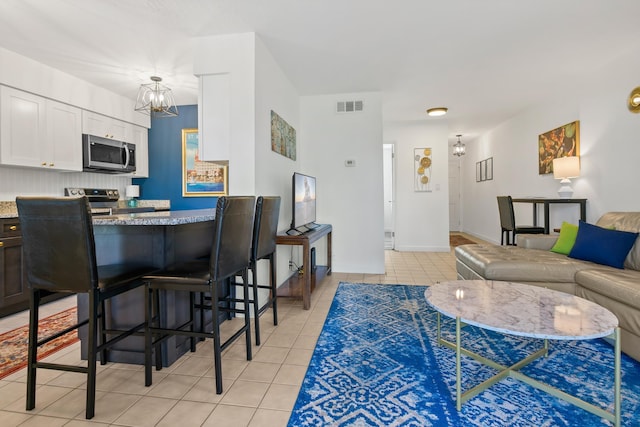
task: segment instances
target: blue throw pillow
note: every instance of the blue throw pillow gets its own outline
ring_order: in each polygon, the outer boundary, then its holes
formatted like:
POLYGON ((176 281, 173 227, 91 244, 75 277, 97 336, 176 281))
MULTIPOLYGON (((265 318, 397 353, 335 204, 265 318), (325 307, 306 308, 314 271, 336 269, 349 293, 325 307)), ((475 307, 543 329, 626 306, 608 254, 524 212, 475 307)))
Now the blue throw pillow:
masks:
POLYGON ((580 221, 577 235, 575 243, 568 256, 572 258, 589 261, 596 263, 615 267, 620 269, 624 268, 624 262, 629 252, 633 246, 638 236, 638 233, 607 229, 580 221))

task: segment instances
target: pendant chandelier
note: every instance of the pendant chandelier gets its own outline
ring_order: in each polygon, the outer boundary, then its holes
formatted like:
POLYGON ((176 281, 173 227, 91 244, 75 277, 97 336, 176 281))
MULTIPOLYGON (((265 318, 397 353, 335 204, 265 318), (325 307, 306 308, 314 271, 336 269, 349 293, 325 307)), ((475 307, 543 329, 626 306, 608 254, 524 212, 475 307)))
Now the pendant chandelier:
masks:
POLYGON ((151 76, 152 83, 142 84, 138 92, 135 110, 156 117, 170 117, 178 115, 178 111, 171 89, 160 83, 162 79, 156 76, 151 76))
POLYGON ((457 141, 453 146, 453 155, 460 157, 460 156, 465 155, 466 151, 466 147, 465 144, 461 143, 460 138, 463 135, 459 134, 455 136, 459 139, 457 141))

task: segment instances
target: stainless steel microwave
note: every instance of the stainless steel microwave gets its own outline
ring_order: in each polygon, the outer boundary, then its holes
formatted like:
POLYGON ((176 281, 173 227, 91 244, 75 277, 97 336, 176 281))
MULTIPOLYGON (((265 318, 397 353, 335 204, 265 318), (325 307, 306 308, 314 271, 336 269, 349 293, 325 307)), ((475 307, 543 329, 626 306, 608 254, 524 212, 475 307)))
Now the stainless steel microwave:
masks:
POLYGON ((113 140, 93 135, 84 134, 82 138, 83 150, 83 170, 89 172, 116 173, 125 173, 134 172, 136 168, 135 144, 128 143, 121 141, 113 140))

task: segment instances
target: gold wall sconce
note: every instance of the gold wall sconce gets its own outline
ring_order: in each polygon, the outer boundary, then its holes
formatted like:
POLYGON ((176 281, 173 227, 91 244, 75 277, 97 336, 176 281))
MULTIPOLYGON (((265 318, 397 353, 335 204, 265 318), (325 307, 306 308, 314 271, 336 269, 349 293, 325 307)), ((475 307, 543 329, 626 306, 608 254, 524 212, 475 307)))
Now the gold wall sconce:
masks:
POLYGON ((640 86, 635 88, 631 91, 631 92, 628 99, 627 105, 629 110, 633 113, 640 113, 640 86))

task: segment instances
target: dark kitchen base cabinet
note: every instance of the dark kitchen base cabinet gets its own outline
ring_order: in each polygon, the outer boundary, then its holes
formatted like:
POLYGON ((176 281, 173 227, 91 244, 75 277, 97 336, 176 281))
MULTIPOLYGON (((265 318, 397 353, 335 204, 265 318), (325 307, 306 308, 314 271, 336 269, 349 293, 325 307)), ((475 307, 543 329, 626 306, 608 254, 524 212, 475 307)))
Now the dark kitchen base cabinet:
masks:
MULTIPOLYGON (((7 219, 0 219, 0 318, 25 310, 29 309, 29 294, 25 268, 23 264, 22 247, 22 240, 19 222, 18 218, 11 218, 7 219)), ((49 296, 46 300, 50 301, 64 297, 69 295, 61 294, 49 296)))
POLYGON ((22 239, 20 231, 19 222, 17 218, 0 219, 0 318, 28 308, 29 304, 29 295, 27 287, 26 275, 23 269, 22 244, 22 239))

